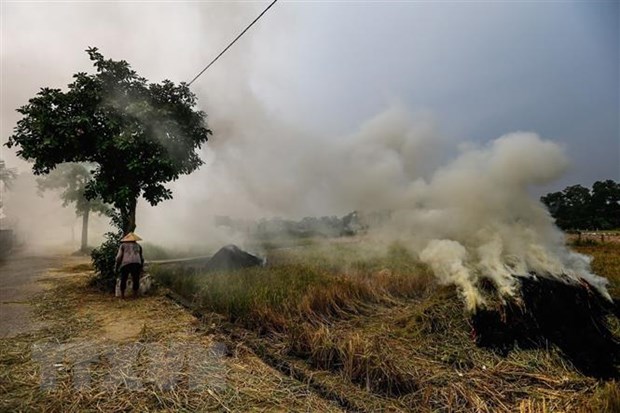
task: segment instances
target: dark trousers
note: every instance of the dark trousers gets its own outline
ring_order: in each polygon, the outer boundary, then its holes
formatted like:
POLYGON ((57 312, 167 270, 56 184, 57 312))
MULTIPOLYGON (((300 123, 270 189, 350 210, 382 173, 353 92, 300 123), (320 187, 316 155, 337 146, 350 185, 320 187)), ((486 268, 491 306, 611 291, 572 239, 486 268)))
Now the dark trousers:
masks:
POLYGON ((131 273, 132 279, 132 284, 134 295, 137 295, 139 288, 140 278, 140 274, 142 269, 142 265, 138 263, 130 263, 120 268, 121 276, 121 282, 120 287, 121 291, 121 295, 124 296, 126 288, 128 277, 131 273))

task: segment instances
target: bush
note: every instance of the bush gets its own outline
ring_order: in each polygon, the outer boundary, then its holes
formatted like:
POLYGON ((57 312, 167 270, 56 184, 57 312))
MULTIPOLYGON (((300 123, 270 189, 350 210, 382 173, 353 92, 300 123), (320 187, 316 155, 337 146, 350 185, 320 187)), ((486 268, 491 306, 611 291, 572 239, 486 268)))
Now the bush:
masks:
POLYGON ((114 292, 116 279, 115 262, 115 258, 120 244, 120 240, 123 234, 120 215, 115 212, 110 212, 111 223, 118 230, 115 232, 109 232, 105 234, 105 241, 99 247, 94 249, 91 253, 91 257, 95 271, 95 275, 91 284, 104 291, 114 292))
POLYGON ((120 243, 121 234, 112 232, 105 233, 105 240, 100 247, 94 249, 91 253, 91 257, 93 262, 93 266, 96 272, 92 282, 95 286, 105 291, 114 291, 116 279, 115 264, 115 259, 120 243))

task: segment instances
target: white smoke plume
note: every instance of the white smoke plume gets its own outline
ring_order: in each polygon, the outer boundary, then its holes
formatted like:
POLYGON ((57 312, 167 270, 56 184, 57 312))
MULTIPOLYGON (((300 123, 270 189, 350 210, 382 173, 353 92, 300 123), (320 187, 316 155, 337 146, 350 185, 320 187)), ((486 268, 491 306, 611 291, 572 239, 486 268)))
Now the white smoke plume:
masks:
POLYGON ((514 296, 518 286, 515 275, 528 276, 531 271, 543 276, 566 277, 573 282, 583 278, 610 299, 606 288, 607 280, 591 273, 588 257, 572 252, 566 247, 564 238, 542 204, 532 198, 528 192, 529 186, 543 184, 557 177, 568 164, 562 148, 531 133, 514 133, 499 138, 485 147, 465 151, 449 164, 437 170, 421 195, 420 203, 425 207, 404 213, 404 218, 419 235, 416 244, 423 248, 419 253, 420 259, 431 267, 441 281, 459 286, 469 308, 473 309, 485 302, 476 285, 480 278, 490 279, 503 296, 514 296))
MULTIPOLYGON (((215 134, 202 151, 206 166, 172 184, 174 199, 152 208, 141 201, 138 213, 138 231, 144 239, 164 246, 184 244, 220 246, 229 242, 241 243, 242 236, 213 225, 215 215, 249 219, 278 216, 295 219, 310 215, 342 215, 352 211, 391 211, 391 219, 385 227, 374 229, 371 235, 386 242, 400 240, 429 265, 442 283, 457 285, 470 310, 485 304, 477 284, 483 277, 492 281, 502 295, 511 296, 517 292, 516 274, 525 276, 530 272, 572 280, 585 279, 607 297, 606 280, 591 273, 588 258, 570 251, 543 205, 531 196, 531 188, 557 180, 569 164, 563 148, 532 133, 511 133, 481 145, 456 143, 441 136, 439 121, 430 113, 411 109, 397 100, 347 135, 320 126, 331 122, 300 111, 297 116, 284 116, 287 107, 300 108, 305 97, 296 93, 296 82, 303 82, 303 72, 295 63, 295 51, 304 46, 295 44, 296 10, 286 2, 268 16, 272 21, 258 27, 192 86, 215 134)), ((2 58, 3 66, 3 142, 17 119, 14 109, 23 104, 42 86, 63 87, 77 70, 89 70, 84 48, 97 45, 105 56, 129 61, 139 74, 157 82, 167 77, 176 82, 190 79, 242 27, 258 13, 261 4, 178 3, 126 3, 5 5, 2 58), (54 47, 43 47, 40 41, 51 37, 54 47)), ((33 226, 53 227, 54 223, 34 213, 23 219, 33 226)), ((3 153, 12 167, 17 160, 9 154, 3 153)), ((330 99, 331 90, 325 88, 324 99, 330 99)))
POLYGON ((500 137, 484 145, 462 147, 455 157, 446 161, 441 155, 451 151, 429 116, 413 116, 402 106, 396 105, 366 122, 352 135, 329 140, 321 137, 312 137, 290 129, 279 129, 273 119, 256 119, 251 123, 231 126, 230 133, 238 138, 225 141, 204 173, 214 172, 235 180, 227 186, 228 194, 218 193, 213 196, 225 204, 242 198, 248 211, 292 217, 346 212, 354 210, 371 211, 390 210, 391 222, 370 232, 386 243, 399 239, 429 265, 442 283, 457 285, 468 307, 472 311, 486 302, 477 285, 481 278, 490 279, 502 296, 515 296, 518 292, 517 276, 528 276, 532 272, 542 276, 560 277, 569 282, 584 279, 609 298, 606 288, 607 280, 591 273, 588 257, 572 252, 566 247, 564 237, 545 208, 530 192, 533 187, 551 182, 563 173, 569 162, 562 147, 533 133, 517 132, 500 137), (253 142, 242 138, 251 136, 256 121, 268 130, 269 140, 253 142))

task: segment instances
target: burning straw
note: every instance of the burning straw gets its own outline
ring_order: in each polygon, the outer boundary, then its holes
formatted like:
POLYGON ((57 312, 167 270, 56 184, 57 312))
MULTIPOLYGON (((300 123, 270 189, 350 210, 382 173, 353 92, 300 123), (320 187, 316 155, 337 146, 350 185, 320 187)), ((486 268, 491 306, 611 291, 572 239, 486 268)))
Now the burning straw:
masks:
POLYGON ((584 280, 580 283, 533 274, 527 277, 518 277, 520 293, 518 298, 496 303, 494 307, 490 306, 479 310, 471 316, 477 343, 505 354, 513 348, 547 348, 552 345, 556 346, 567 360, 586 375, 603 378, 620 377, 620 340, 613 334, 611 322, 618 322, 618 304, 603 296, 600 292, 584 280))

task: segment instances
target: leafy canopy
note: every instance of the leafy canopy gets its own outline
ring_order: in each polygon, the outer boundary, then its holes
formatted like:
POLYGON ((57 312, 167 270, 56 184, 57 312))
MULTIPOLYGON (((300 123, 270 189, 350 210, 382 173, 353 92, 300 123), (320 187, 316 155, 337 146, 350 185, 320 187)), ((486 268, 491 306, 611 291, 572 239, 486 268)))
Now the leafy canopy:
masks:
POLYGON ((596 181, 591 190, 580 185, 567 186, 562 192, 554 192, 541 197, 541 201, 547 206, 551 214, 555 219, 558 226, 563 229, 585 229, 589 230, 598 229, 603 230, 620 229, 620 184, 612 180, 596 181))
POLYGON ((107 59, 95 48, 89 48, 87 52, 96 69, 96 74, 77 73, 67 90, 44 88, 17 111, 23 115, 6 145, 18 147, 17 155, 32 162, 34 174, 47 174, 59 164, 66 162, 86 162, 94 165, 92 178, 86 185, 86 197, 90 199, 100 198, 106 203, 114 205, 125 216, 133 210, 138 197, 143 196, 152 206, 172 197, 172 192, 163 184, 175 180, 182 174, 189 174, 203 163, 196 150, 207 141, 211 132, 206 126, 206 114, 194 108, 197 100, 185 82, 177 85, 168 80, 158 83, 147 83, 146 79, 137 75, 127 62, 107 59))

